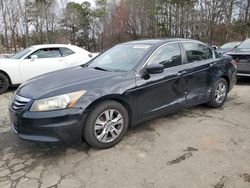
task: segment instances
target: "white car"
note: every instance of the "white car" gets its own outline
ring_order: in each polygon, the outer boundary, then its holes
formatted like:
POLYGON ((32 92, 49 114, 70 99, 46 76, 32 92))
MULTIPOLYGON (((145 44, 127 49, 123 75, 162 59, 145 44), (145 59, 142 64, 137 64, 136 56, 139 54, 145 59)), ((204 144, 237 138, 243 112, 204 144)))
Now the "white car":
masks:
POLYGON ((93 58, 97 54, 93 54, 79 47, 73 45, 53 44, 46 45, 38 45, 32 46, 21 51, 12 56, 7 59, 0 59, 0 94, 7 91, 8 87, 14 85, 18 85, 29 79, 37 76, 43 74, 61 69, 79 65, 87 62, 93 58))
POLYGON ((0 54, 0 59, 3 59, 8 58, 12 55, 10 54, 0 54))

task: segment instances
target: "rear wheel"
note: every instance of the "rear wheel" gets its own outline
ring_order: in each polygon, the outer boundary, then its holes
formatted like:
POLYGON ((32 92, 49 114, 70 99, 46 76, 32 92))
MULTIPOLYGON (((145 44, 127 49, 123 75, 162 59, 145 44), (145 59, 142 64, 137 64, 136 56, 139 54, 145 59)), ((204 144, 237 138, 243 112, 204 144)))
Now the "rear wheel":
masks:
POLYGON ((0 94, 1 94, 7 91, 9 87, 10 84, 8 79, 7 76, 2 73, 0 73, 0 94))
POLYGON ((93 147, 102 149, 111 147, 115 145, 119 142, 120 142, 123 137, 125 134, 128 128, 129 120, 128 113, 124 106, 119 103, 115 101, 105 101, 100 103, 93 107, 93 109, 89 115, 84 126, 83 133, 84 138, 88 144, 89 144, 93 147))
POLYGON ((227 97, 228 91, 228 85, 227 81, 223 78, 221 78, 217 80, 214 85, 212 91, 210 98, 210 101, 206 104, 209 106, 215 108, 221 107, 224 104, 227 97))

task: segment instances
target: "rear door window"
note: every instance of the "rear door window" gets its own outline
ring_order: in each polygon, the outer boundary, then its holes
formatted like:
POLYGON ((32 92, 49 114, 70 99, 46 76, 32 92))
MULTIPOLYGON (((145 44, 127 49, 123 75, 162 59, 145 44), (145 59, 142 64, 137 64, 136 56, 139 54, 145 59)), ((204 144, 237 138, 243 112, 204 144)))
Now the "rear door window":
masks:
POLYGON ((192 62, 204 60, 211 59, 213 58, 213 50, 207 46, 199 43, 191 42, 183 42, 183 46, 186 52, 186 56, 187 56, 188 63, 192 63, 192 62))

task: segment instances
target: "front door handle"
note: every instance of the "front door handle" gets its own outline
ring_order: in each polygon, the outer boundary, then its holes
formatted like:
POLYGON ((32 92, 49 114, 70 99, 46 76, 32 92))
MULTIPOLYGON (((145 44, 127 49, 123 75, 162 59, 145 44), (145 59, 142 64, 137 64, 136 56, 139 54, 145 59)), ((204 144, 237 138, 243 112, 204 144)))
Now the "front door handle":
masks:
POLYGON ((187 73, 189 71, 186 70, 184 70, 179 72, 178 71, 177 76, 181 76, 187 73))
POLYGON ((212 67, 216 65, 218 63, 214 62, 212 63, 210 63, 210 67, 212 67))

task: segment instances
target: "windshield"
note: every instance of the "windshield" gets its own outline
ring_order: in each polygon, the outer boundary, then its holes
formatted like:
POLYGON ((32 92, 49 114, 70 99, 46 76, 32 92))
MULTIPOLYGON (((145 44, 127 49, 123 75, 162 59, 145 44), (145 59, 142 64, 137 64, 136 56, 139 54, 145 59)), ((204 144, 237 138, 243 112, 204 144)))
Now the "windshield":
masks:
POLYGON ((248 39, 246 40, 240 44, 238 48, 249 48, 250 50, 250 39, 248 39))
POLYGON ((126 44, 122 44, 114 47, 99 56, 91 62, 89 63, 88 67, 93 68, 100 69, 98 70, 115 71, 119 71, 126 72, 132 70, 140 61, 146 53, 150 47, 150 45, 126 44))
POLYGON ((26 55, 27 54, 33 49, 31 48, 28 48, 24 49, 20 51, 13 55, 14 56, 8 57, 11 59, 19 59, 26 55))
POLYGON ((235 47, 241 43, 239 42, 229 42, 231 43, 227 43, 220 47, 221 49, 225 49, 230 48, 230 49, 235 47))

